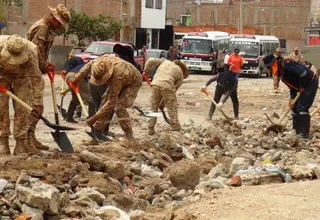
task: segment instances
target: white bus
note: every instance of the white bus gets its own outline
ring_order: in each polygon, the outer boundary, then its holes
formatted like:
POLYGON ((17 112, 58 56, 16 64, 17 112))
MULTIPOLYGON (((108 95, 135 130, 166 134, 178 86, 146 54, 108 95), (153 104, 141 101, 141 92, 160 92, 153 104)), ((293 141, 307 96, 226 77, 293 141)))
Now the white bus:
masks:
POLYGON ((180 55, 180 60, 185 63, 189 70, 198 71, 205 71, 215 73, 218 69, 223 69, 224 65, 223 61, 227 51, 229 47, 229 42, 230 38, 229 33, 216 31, 210 31, 206 32, 192 32, 183 37, 180 55))
POLYGON ((280 42, 278 38, 274 36, 256 35, 235 35, 230 41, 230 50, 232 51, 237 48, 241 51, 238 53, 243 57, 244 61, 244 65, 241 69, 241 74, 250 74, 259 77, 264 73, 267 74, 270 72, 264 67, 262 60, 264 56, 271 53, 273 54, 276 52, 276 48, 280 46, 280 42))

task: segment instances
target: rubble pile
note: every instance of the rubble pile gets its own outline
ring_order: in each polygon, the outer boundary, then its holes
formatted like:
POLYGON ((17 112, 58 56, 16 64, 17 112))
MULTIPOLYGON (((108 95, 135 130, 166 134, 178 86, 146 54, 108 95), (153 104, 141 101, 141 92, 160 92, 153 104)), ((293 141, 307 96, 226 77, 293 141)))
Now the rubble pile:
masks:
POLYGON ((69 158, 54 156, 57 161, 62 160, 58 163, 35 157, 19 159, 27 164, 31 162, 42 164, 31 169, 26 167, 17 178, 9 178, 4 167, 14 163, 8 159, 3 165, 0 174, 0 220, 20 218, 36 220, 45 218, 50 220, 79 218, 88 219, 130 219, 135 220, 168 219, 184 219, 180 216, 175 216, 174 210, 191 202, 197 201, 206 193, 211 190, 232 187, 290 182, 300 180, 309 180, 320 178, 320 142, 315 139, 310 141, 299 141, 289 134, 263 134, 262 129, 266 127, 266 122, 253 117, 240 121, 227 121, 219 120, 197 126, 191 121, 183 125, 183 132, 159 132, 153 136, 141 138, 135 145, 125 145, 119 141, 97 146, 79 146, 80 152, 69 158))

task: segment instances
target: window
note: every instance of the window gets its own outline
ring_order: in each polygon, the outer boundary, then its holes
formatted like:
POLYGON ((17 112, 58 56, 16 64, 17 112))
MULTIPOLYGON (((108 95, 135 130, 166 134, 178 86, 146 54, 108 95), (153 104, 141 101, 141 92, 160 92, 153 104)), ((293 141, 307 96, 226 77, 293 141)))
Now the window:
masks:
POLYGON ((162 0, 155 0, 155 9, 160 9, 161 11, 162 7, 162 0))
POLYGON ((148 8, 153 8, 153 0, 145 0, 145 4, 146 2, 145 7, 148 8))

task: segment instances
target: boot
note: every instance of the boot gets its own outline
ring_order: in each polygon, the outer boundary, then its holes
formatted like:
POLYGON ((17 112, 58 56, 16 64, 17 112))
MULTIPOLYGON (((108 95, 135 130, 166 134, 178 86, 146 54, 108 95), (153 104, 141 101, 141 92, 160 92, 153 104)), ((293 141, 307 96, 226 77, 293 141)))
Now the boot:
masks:
POLYGON ((212 103, 211 103, 208 115, 206 118, 206 120, 210 121, 211 120, 212 120, 213 115, 215 111, 215 107, 216 108, 214 104, 212 103))
POLYGON ((0 138, 0 154, 6 155, 10 155, 9 142, 8 137, 3 137, 5 138, 0 138))
POLYGON ((39 150, 48 150, 49 148, 48 146, 44 145, 39 141, 37 139, 35 136, 35 132, 33 131, 29 131, 28 134, 28 146, 33 146, 30 148, 35 148, 39 150))
POLYGON ((300 126, 302 125, 298 126, 297 115, 292 115, 292 128, 295 132, 297 136, 298 135, 300 134, 300 126))
POLYGON ((239 120, 239 104, 240 103, 236 102, 234 103, 233 104, 234 118, 235 120, 239 120))
POLYGON ((89 118, 93 116, 94 115, 96 111, 95 112, 95 107, 93 103, 90 103, 88 106, 88 108, 89 118))
POLYGON ((297 135, 297 138, 308 139, 310 139, 309 133, 310 131, 310 115, 299 115, 297 116, 298 120, 296 121, 298 121, 298 125, 300 129, 300 134, 297 135))
POLYGON ((155 130, 154 127, 148 127, 148 135, 154 135, 155 134, 155 130))
POLYGON ((26 153, 26 149, 25 148, 27 144, 27 139, 21 138, 17 139, 16 138, 16 143, 13 154, 16 155, 24 154, 26 153))
POLYGON ((125 131, 125 134, 126 138, 130 138, 128 139, 133 138, 134 138, 133 132, 132 129, 131 130, 125 131))
MULTIPOLYGON (((75 109, 76 111, 77 104, 75 104, 75 103, 71 101, 69 105, 66 118, 66 122, 73 123, 79 123, 75 120, 74 120, 73 116, 75 109)), ((81 114, 80 115, 81 117, 81 114)))

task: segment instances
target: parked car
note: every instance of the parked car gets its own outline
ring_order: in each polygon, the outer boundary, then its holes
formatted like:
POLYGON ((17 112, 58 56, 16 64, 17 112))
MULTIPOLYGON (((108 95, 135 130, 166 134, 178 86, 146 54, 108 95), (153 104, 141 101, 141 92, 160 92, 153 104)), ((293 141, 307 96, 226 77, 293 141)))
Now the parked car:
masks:
POLYGON ((68 56, 68 60, 69 59, 74 56, 83 53, 86 48, 87 47, 74 46, 71 50, 68 56))
POLYGON ((156 49, 147 49, 147 59, 152 58, 166 58, 167 56, 167 52, 166 50, 156 49))
POLYGON ((85 62, 95 59, 105 54, 109 54, 113 53, 113 48, 115 44, 120 44, 124 46, 131 46, 134 52, 134 58, 141 73, 143 70, 143 56, 139 55, 138 50, 133 44, 129 43, 124 43, 109 41, 95 41, 97 42, 92 42, 83 53, 77 55, 77 56, 82 58, 85 62))

